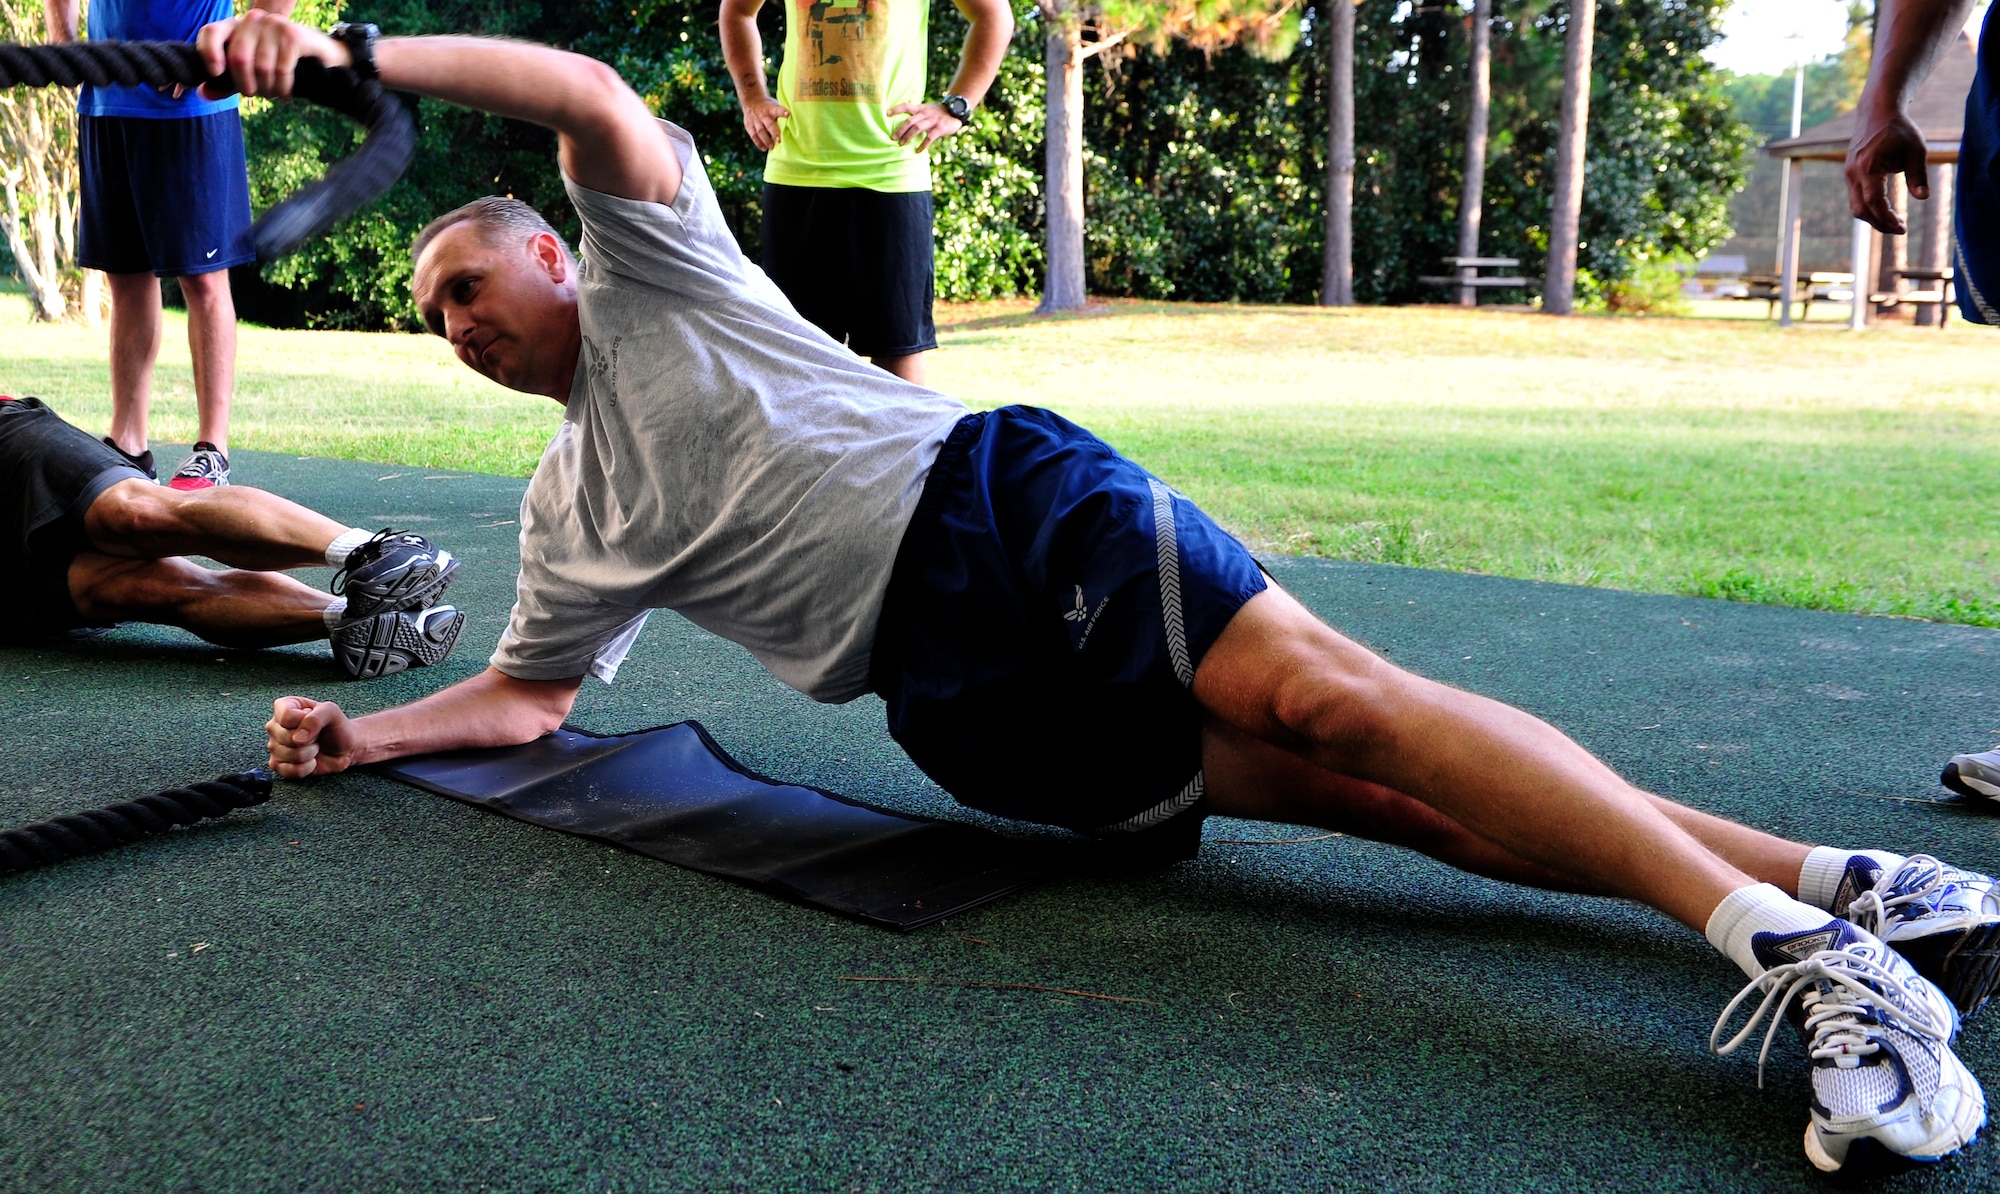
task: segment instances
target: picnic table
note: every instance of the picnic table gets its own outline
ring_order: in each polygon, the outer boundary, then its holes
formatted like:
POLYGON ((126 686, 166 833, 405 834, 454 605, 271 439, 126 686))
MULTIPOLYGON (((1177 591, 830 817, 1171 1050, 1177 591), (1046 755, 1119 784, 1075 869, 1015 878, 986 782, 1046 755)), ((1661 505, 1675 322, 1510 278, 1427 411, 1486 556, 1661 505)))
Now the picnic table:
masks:
POLYGON ((1457 298, 1461 305, 1476 305, 1478 290, 1490 288, 1525 288, 1530 280, 1524 276, 1481 274, 1482 269, 1512 269, 1520 267, 1520 259, 1505 257, 1468 257, 1450 256, 1442 259, 1445 264, 1456 272, 1445 276, 1419 276, 1419 282, 1426 285, 1446 286, 1458 290, 1457 298))
MULTIPOLYGON (((1853 301, 1855 292, 1854 275, 1848 272, 1830 271, 1813 271, 1797 275, 1794 299, 1801 304, 1800 320, 1808 319, 1811 305, 1814 301, 1849 303, 1853 301)), ((1774 273, 1744 274, 1745 299, 1767 301, 1767 318, 1774 316, 1776 305, 1783 299, 1782 276, 1774 273)))
POLYGON ((1921 307, 1934 304, 1937 308, 1936 326, 1943 328, 1948 320, 1949 312, 1955 301, 1953 286, 1955 271, 1951 266, 1938 269, 1910 268, 1894 270, 1894 276, 1900 280, 1932 283, 1928 287, 1908 291, 1900 290, 1871 294, 1869 302, 1893 306, 1906 303, 1921 307))

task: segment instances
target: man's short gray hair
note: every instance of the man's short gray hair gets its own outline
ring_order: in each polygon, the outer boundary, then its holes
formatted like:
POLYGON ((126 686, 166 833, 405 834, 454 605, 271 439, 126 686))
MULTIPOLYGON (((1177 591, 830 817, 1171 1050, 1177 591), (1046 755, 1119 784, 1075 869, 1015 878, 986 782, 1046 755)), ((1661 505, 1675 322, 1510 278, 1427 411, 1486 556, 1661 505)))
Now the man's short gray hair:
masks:
POLYGON ((485 244, 492 245, 511 232, 525 239, 543 232, 555 236, 567 255, 572 255, 569 246, 541 214, 528 204, 510 197, 485 196, 435 218, 419 232, 412 243, 411 258, 413 265, 419 261, 428 245, 447 229, 462 223, 473 223, 485 244))

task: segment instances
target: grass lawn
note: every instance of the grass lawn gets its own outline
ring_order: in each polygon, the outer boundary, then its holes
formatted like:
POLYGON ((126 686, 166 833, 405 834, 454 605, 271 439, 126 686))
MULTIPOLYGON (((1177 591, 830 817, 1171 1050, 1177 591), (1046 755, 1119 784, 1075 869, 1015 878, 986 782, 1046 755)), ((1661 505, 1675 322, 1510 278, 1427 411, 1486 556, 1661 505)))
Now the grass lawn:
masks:
MULTIPOLYGON (((1085 423, 1198 501, 1259 548, 1623 588, 2000 625, 2000 401, 2000 339, 1984 328, 1880 328, 1856 337, 1828 323, 1782 331, 1760 320, 1571 318, 1433 308, 1321 309, 1114 303, 1075 318, 1040 319, 1018 301, 943 309, 932 384, 979 407, 1019 402, 1048 406, 1085 423)), ((554 404, 505 392, 466 371, 431 337, 243 329, 233 439, 239 447, 525 475, 560 415, 554 404)), ((84 427, 100 430, 109 412, 103 332, 31 325, 23 298, 0 294, 0 390, 41 394, 84 427)), ((184 444, 193 430, 183 327, 170 317, 154 419, 155 438, 184 444)))

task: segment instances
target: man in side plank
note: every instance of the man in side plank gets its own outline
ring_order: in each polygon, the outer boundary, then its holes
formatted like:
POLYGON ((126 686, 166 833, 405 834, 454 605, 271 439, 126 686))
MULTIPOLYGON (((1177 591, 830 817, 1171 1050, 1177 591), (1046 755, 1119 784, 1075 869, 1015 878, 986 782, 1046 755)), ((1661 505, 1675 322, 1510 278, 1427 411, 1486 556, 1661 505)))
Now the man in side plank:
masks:
POLYGON ((1993 882, 1926 857, 1792 844, 1639 791, 1550 726, 1519 710, 1403 672, 1327 626, 1264 576, 1251 556, 1190 502, 1083 430, 1047 412, 1018 407, 981 413, 871 367, 815 330, 735 247, 689 136, 661 120, 604 64, 544 47, 456 37, 381 40, 360 60, 320 33, 254 13, 203 30, 201 52, 247 93, 284 94, 301 55, 379 75, 387 86, 550 127, 583 231, 580 261, 531 209, 489 198, 440 217, 416 240, 413 289, 427 323, 478 373, 567 407, 523 500, 518 601, 487 672, 411 704, 352 719, 332 702, 283 697, 267 727, 272 765, 294 779, 406 754, 527 742, 559 726, 587 675, 609 681, 653 608, 669 608, 750 650, 778 679, 823 702, 881 694, 895 741, 960 802, 1012 817, 1137 839, 1167 855, 1192 851, 1208 813, 1321 826, 1412 846, 1468 870, 1543 887, 1639 900, 1706 934, 1770 998, 1752 1019, 1789 1004, 1812 1057, 1808 1158, 1827 1171, 1874 1151, 1933 1161, 1970 1143, 1986 1119, 1981 1088, 1949 1048, 1960 1016, 1985 1001, 1996 928, 1993 882))

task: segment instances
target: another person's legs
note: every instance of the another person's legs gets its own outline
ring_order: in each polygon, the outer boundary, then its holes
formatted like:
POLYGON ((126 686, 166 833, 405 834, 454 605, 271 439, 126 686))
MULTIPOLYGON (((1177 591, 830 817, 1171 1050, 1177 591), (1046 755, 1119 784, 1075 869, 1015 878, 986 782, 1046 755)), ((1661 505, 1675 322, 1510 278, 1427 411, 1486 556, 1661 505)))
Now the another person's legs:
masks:
POLYGON ((229 111, 181 119, 98 118, 107 125, 99 154, 99 241, 119 246, 120 263, 113 276, 114 416, 110 441, 134 459, 146 448, 151 380, 161 334, 157 278, 140 278, 137 268, 178 279, 186 305, 198 418, 194 448, 167 481, 175 489, 194 490, 229 484, 227 450, 236 340, 235 313, 226 270, 254 261, 244 149, 238 113, 229 111), (129 307, 130 319, 120 320, 120 304, 129 307))
POLYGON ((146 124, 121 117, 79 116, 78 121, 80 177, 78 235, 78 264, 106 273, 111 305, 109 325, 112 417, 104 442, 119 450, 134 467, 154 478, 158 477, 147 442, 147 420, 153 371, 161 340, 161 295, 139 210, 139 195, 130 171, 128 131, 135 124, 146 124))
POLYGON ((101 552, 83 552, 72 561, 68 575, 69 594, 83 620, 95 626, 129 622, 157 623, 185 629, 210 642, 229 647, 259 648, 328 638, 336 629, 328 623, 329 596, 283 573, 237 569, 214 571, 177 556, 157 559, 112 556, 101 552))
POLYGON ((210 445, 217 453, 227 456, 230 407, 233 399, 234 368, 237 340, 237 318, 227 269, 180 276, 179 281, 188 311, 188 333, 198 413, 198 442, 210 445))
POLYGON ((148 420, 153 374, 162 339, 162 302, 159 279, 149 271, 142 273, 107 273, 111 307, 109 325, 112 414, 105 440, 145 471, 154 472, 148 442, 148 420))
POLYGON ((888 193, 859 188, 801 187, 766 183, 763 208, 763 269, 805 319, 873 364, 914 384, 926 384, 925 353, 937 346, 932 311, 934 299, 933 207, 929 192, 888 193))
POLYGON ((464 616, 438 601, 459 563, 418 535, 347 528, 312 510, 261 490, 237 485, 184 491, 125 480, 110 486, 90 504, 82 523, 93 550, 79 554, 69 569, 70 597, 91 625, 134 619, 175 625, 227 646, 262 646, 328 636, 340 665, 352 678, 367 678, 437 662, 452 650, 464 616), (272 572, 324 563, 338 568, 334 598, 272 572), (231 567, 214 573, 179 557, 201 555, 231 567))

